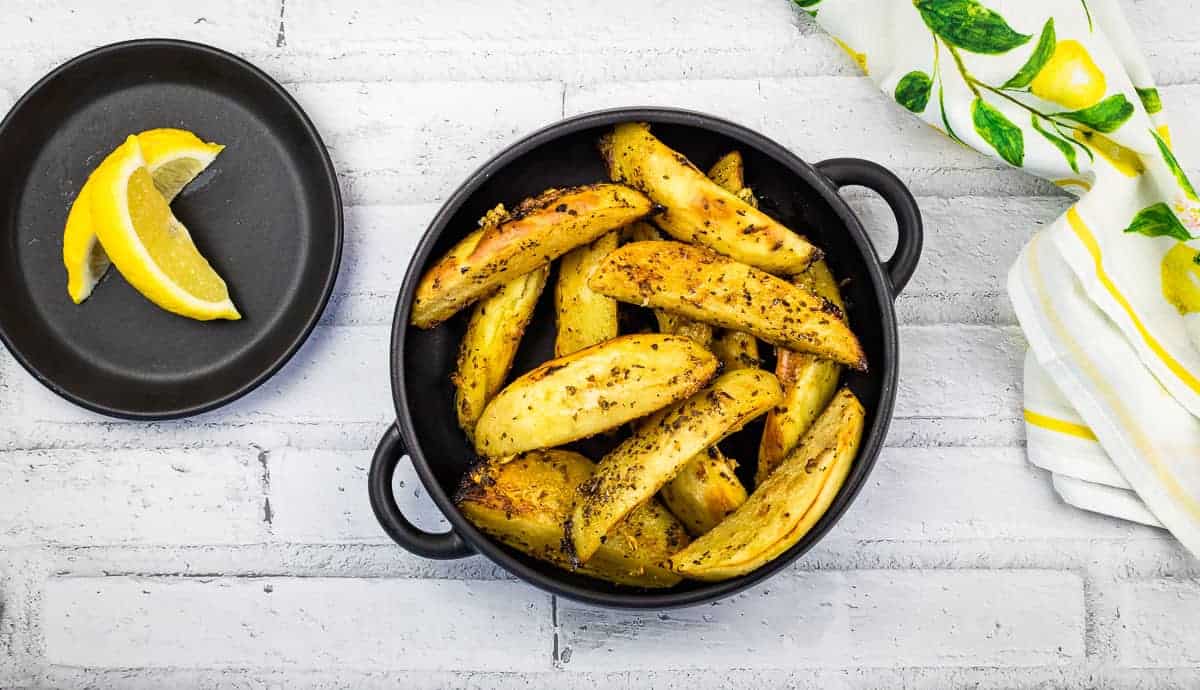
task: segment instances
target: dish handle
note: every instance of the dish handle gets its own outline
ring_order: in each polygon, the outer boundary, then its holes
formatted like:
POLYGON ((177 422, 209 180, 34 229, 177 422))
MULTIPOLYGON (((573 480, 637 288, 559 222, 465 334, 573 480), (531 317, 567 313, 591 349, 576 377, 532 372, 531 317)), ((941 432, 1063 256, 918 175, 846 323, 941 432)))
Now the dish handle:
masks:
POLYGON ((432 559, 444 560, 461 558, 474 554, 474 550, 453 530, 443 533, 429 533, 415 526, 405 517, 396 502, 392 489, 393 478, 398 462, 408 453, 397 426, 394 422, 384 434, 375 451, 369 472, 368 485, 370 502, 375 515, 385 532, 398 544, 406 550, 416 555, 432 559))
POLYGON ((874 162, 855 158, 837 158, 818 162, 815 167, 838 188, 849 186, 863 186, 877 193, 891 209, 896 219, 898 234, 897 244, 892 257, 882 264, 888 275, 893 300, 901 293, 916 269, 923 246, 923 223, 917 203, 905 184, 890 170, 874 162))

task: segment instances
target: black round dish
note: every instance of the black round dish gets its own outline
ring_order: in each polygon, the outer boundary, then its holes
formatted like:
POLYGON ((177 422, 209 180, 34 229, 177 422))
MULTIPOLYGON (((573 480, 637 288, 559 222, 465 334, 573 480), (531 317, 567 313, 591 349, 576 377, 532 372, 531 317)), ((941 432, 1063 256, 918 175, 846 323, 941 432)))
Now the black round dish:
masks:
MULTIPOLYGON (((386 532, 405 549, 425 557, 449 560, 480 552, 520 578, 544 590, 582 602, 619 608, 662 608, 697 604, 723 598, 765 579, 803 554, 831 528, 861 489, 884 442, 896 394, 898 361, 897 330, 893 301, 915 270, 922 246, 922 222, 914 199, 899 179, 879 165, 856 159, 830 160, 811 166, 764 136, 730 122, 694 112, 657 108, 633 108, 599 112, 571 118, 539 131, 508 148, 477 171, 450 197, 432 222, 413 257, 399 296, 393 322, 391 373, 397 422, 387 430, 375 453, 369 477, 369 494, 376 515, 386 532), (862 447, 846 483, 826 514, 804 538, 785 554, 748 575, 717 583, 684 582, 668 590, 645 590, 614 585, 566 572, 498 544, 473 526, 452 504, 452 494, 475 457, 467 439, 457 426, 450 378, 469 309, 437 328, 425 332, 408 325, 414 290, 427 265, 478 225, 476 220, 499 201, 509 205, 549 187, 586 183, 608 178, 595 143, 613 124, 628 121, 650 122, 656 135, 703 168, 736 147, 744 154, 747 181, 768 213, 804 233, 825 250, 834 275, 843 280, 849 318, 868 355, 871 372, 843 377, 868 410, 862 447), (862 185, 880 193, 895 213, 899 230, 898 246, 891 260, 880 262, 858 218, 838 194, 840 186, 862 185), (392 478, 399 459, 407 453, 431 497, 452 525, 450 533, 431 534, 414 527, 401 513, 392 494, 392 478)), ((517 355, 513 376, 553 357, 554 327, 552 290, 546 291, 517 355)), ((753 425, 721 444, 752 474, 761 424, 753 425)), ((584 443, 585 454, 596 459, 617 441, 609 438, 584 443)))
POLYGON ((123 419, 165 419, 191 415, 223 405, 252 390, 283 366, 314 328, 334 286, 342 247, 342 207, 335 172, 319 134, 296 102, 269 76, 237 56, 206 46, 182 41, 151 39, 112 44, 84 54, 53 70, 22 97, 0 125, 0 277, 0 338, 23 366, 56 394, 91 410, 123 419), (172 209, 190 230, 200 250, 227 281, 242 321, 202 323, 164 312, 142 297, 112 268, 85 303, 75 306, 67 296, 61 237, 68 210, 88 175, 128 134, 159 127, 184 128, 227 146, 215 163, 177 198, 172 209))

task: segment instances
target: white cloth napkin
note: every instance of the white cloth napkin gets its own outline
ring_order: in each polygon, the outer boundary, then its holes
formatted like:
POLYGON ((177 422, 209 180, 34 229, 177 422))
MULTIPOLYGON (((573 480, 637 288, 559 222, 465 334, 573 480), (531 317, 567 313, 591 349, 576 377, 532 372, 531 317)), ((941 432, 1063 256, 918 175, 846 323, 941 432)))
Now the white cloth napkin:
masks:
POLYGON ((1200 413, 1200 240, 1200 198, 1170 149, 1170 136, 1158 91, 1116 0, 793 0, 808 11, 898 104, 960 143, 1051 180, 1081 198, 1063 216, 1033 239, 1010 274, 1009 291, 1036 363, 1026 369, 1029 459, 1055 473, 1054 486, 1064 500, 1080 507, 1166 527, 1194 554, 1200 552, 1200 413))

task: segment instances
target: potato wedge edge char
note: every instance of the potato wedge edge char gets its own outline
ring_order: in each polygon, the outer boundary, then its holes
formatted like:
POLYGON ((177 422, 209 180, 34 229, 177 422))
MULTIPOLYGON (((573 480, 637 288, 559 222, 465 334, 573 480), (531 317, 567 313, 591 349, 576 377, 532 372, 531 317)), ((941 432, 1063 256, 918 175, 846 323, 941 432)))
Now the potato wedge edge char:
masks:
POLYGON ((811 353, 865 372, 868 363, 861 344, 846 323, 842 311, 834 304, 786 281, 706 249, 677 242, 650 242, 630 243, 609 254, 592 275, 588 285, 594 290, 624 302, 670 311, 714 325, 748 333, 779 347, 811 353))
POLYGON ((842 389, 814 424, 800 444, 733 514, 671 558, 672 569, 688 578, 715 581, 746 574, 769 562, 795 545, 825 513, 848 475, 858 450, 866 416, 861 404, 849 389, 842 389))
POLYGON ((747 422, 764 413, 780 400, 781 389, 773 374, 761 370, 743 369, 719 376, 711 385, 644 424, 631 436, 601 460, 594 475, 580 489, 567 531, 576 557, 581 562, 587 562, 605 540, 610 530, 632 510, 655 494, 698 454, 728 435, 741 429, 747 422))
POLYGON ((478 454, 485 457, 501 457, 539 448, 554 447, 603 432, 682 400, 703 387, 720 366, 714 354, 685 337, 657 334, 644 334, 620 337, 545 363, 516 379, 490 401, 475 427, 475 446, 478 454))
MULTIPOLYGON (((508 461, 490 460, 475 466, 464 478, 455 499, 456 505, 477 528, 520 552, 569 570, 573 567, 564 545, 564 525, 570 513, 577 488, 593 474, 595 463, 580 454, 562 450, 530 451, 508 461)), ((619 584, 650 588, 670 587, 682 579, 666 567, 668 557, 688 544, 688 538, 680 522, 655 499, 639 507, 613 529, 612 535, 587 564, 577 569, 579 573, 619 584)))
POLYGON ((475 425, 488 401, 501 389, 510 369, 522 336, 532 316, 549 274, 549 266, 544 266, 505 284, 496 292, 475 305, 460 348, 456 372, 452 379, 456 388, 455 405, 460 427, 469 438, 473 438, 475 425))
POLYGON ((415 295, 410 322, 420 328, 432 328, 497 288, 502 284, 543 266, 576 247, 593 242, 599 237, 647 215, 653 210, 653 203, 643 194, 625 185, 601 183, 586 186, 549 190, 520 204, 505 218, 467 236, 422 276, 415 295))
POLYGON ((801 272, 821 256, 821 252, 804 238, 710 179, 681 154, 671 149, 653 135, 646 123, 622 123, 602 138, 600 148, 613 179, 641 190, 666 210, 656 218, 657 225, 677 239, 704 245, 730 257, 768 272, 789 275, 801 272))

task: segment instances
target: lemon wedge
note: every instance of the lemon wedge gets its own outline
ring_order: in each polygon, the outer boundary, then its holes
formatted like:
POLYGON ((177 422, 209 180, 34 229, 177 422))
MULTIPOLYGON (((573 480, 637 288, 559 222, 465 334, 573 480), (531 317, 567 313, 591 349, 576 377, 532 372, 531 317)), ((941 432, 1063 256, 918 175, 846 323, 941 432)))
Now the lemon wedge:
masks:
MULTIPOLYGON (((141 132, 137 137, 148 170, 158 191, 169 204, 182 189, 211 164, 224 147, 216 144, 202 142, 195 134, 184 130, 163 128, 141 132)), ((83 186, 69 212, 64 232, 63 259, 68 275, 68 292, 74 303, 80 303, 89 297, 95 286, 110 266, 109 258, 98 241, 92 218, 89 192, 91 185, 90 178, 83 186)))
POLYGON ((137 136, 130 136, 92 174, 88 193, 93 224, 100 242, 112 262, 127 281, 149 300, 165 310, 197 320, 240 319, 240 315, 230 299, 226 284, 196 248, 188 231, 173 215, 149 170, 137 136))

